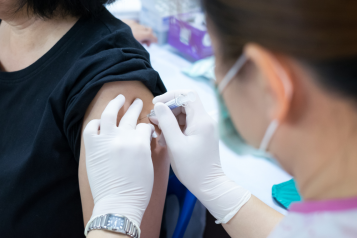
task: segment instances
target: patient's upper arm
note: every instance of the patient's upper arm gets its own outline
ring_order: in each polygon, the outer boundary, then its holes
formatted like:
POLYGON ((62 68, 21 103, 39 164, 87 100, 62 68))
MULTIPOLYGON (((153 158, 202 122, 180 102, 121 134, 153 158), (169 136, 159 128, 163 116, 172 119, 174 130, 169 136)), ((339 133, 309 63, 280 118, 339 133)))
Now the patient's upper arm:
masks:
MULTIPOLYGON (((117 95, 122 94, 126 97, 126 101, 123 107, 119 112, 118 117, 118 122, 135 99, 139 98, 144 102, 143 110, 139 118, 141 118, 148 114, 153 107, 152 101, 153 97, 152 93, 139 81, 124 81, 119 82, 106 83, 97 94, 89 106, 86 112, 83 123, 82 132, 88 122, 94 119, 100 119, 102 113, 110 100, 114 99, 117 95)), ((85 161, 85 152, 83 138, 81 140, 80 160, 79 165, 79 181, 82 204, 84 221, 85 225, 89 220, 91 216, 94 204, 87 176, 85 161)), ((154 162, 155 178, 160 175, 164 181, 168 174, 168 170, 169 164, 166 159, 166 149, 158 146, 157 141, 153 139, 151 147, 153 160, 161 160, 154 162)), ((153 190, 152 198, 155 197, 155 202, 150 201, 148 211, 150 206, 155 210, 160 212, 163 208, 166 191, 167 182, 157 181, 155 179, 154 190, 156 183, 156 192, 153 190)), ((159 215, 159 220, 154 224, 149 224, 153 231, 149 231, 155 235, 156 235, 160 228, 161 220, 161 215, 159 215)), ((148 119, 144 119, 138 122, 141 123, 149 123, 148 119)), ((151 222, 152 221, 145 221, 145 214, 142 226, 151 222)))

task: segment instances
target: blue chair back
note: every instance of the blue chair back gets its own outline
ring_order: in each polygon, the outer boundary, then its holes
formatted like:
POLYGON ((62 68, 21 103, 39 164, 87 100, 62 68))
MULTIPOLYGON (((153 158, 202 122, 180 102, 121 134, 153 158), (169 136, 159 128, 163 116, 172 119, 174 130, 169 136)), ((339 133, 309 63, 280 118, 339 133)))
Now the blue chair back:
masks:
POLYGON ((177 178, 173 173, 171 176, 170 174, 168 186, 167 195, 176 195, 178 199, 180 208, 179 217, 172 238, 183 238, 184 235, 189 222, 191 218, 194 207, 196 203, 197 199, 177 178))

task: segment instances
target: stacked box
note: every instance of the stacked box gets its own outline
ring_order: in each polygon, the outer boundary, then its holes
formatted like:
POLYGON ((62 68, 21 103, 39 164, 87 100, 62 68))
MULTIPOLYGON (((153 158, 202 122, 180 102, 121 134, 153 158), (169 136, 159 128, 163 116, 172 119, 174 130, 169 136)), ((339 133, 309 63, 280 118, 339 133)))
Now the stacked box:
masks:
POLYGON ((199 12, 195 13, 191 13, 178 16, 170 18, 169 32, 168 37, 168 43, 172 46, 179 50, 183 55, 190 59, 197 60, 205 58, 213 54, 211 43, 206 27, 205 19, 203 13, 199 12))
POLYGON ((158 38, 158 43, 161 45, 167 43, 167 37, 169 29, 170 21, 170 17, 182 13, 194 12, 201 8, 198 0, 146 0, 142 0, 142 8, 140 14, 140 23, 147 26, 151 27, 157 36, 158 38))

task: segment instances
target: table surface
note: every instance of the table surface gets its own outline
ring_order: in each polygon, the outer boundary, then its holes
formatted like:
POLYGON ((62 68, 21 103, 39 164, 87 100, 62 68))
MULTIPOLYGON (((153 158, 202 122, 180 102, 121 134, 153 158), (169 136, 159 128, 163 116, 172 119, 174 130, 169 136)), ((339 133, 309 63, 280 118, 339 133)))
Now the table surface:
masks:
MULTIPOLYGON (((222 166, 225 173, 238 184, 251 191, 254 195, 273 208, 284 214, 288 213, 276 204, 271 195, 272 187, 275 184, 281 183, 291 179, 291 176, 279 168, 264 160, 248 156, 242 157, 235 154, 220 142, 220 153, 222 166)), ((151 62, 154 69, 158 71, 168 91, 182 89, 192 89, 198 92, 206 110, 210 113, 217 112, 217 102, 212 88, 208 82, 203 80, 198 81, 184 75, 181 70, 193 64, 177 54, 174 49, 167 45, 164 46, 152 45, 146 48, 151 56, 151 62)))

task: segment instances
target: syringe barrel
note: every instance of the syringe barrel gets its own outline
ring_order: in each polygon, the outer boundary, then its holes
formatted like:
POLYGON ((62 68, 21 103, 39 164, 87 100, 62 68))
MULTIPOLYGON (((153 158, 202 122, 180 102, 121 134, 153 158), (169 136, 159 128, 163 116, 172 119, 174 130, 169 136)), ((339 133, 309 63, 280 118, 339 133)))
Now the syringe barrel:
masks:
MULTIPOLYGON (((166 105, 172 110, 176 108, 181 106, 185 106, 188 102, 193 102, 196 100, 196 96, 195 93, 191 92, 189 92, 189 93, 185 95, 181 95, 176 98, 169 101, 164 104, 166 105)), ((155 115, 155 111, 153 110, 152 109, 149 115, 148 113, 148 117, 156 116, 155 115)))
POLYGON ((166 105, 172 110, 180 106, 178 103, 178 98, 174 98, 176 99, 173 99, 165 103, 165 105, 166 105))

